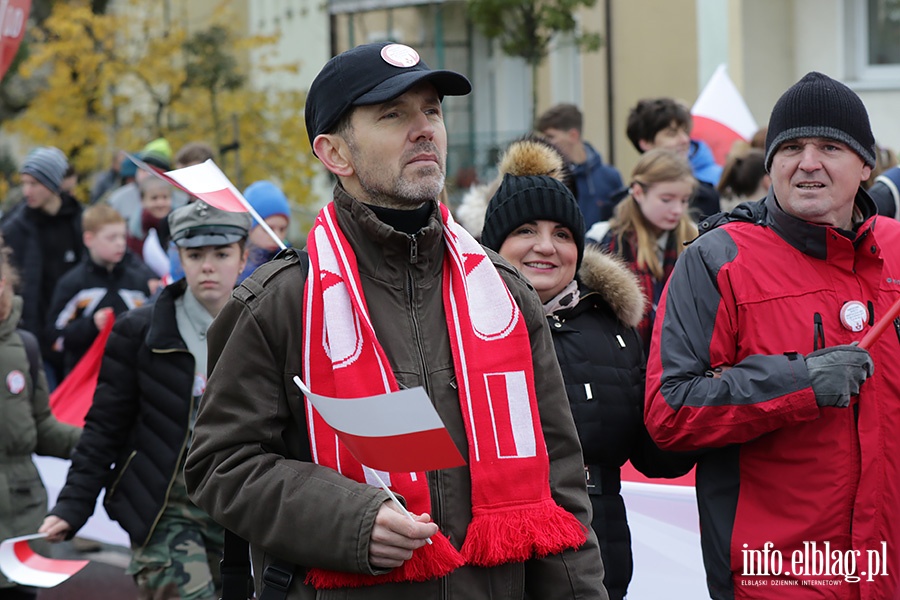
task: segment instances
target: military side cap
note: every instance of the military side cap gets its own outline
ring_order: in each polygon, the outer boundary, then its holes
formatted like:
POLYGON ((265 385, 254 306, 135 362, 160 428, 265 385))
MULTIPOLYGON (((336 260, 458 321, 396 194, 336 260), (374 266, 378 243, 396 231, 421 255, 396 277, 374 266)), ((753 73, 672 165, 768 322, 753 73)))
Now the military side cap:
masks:
POLYGON ((185 248, 194 248, 204 246, 224 246, 247 238, 251 223, 251 218, 248 213, 240 212, 231 212, 218 209, 198 200, 190 204, 181 207, 171 212, 168 217, 168 221, 172 240, 177 246, 185 248))

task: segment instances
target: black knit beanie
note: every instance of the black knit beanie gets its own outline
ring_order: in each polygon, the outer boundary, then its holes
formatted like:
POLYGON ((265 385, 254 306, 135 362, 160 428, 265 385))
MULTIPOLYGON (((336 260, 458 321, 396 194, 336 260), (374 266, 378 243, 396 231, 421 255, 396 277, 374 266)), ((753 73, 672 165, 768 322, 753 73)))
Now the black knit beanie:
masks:
POLYGON ((514 229, 527 222, 539 220, 554 221, 566 226, 571 231, 578 249, 577 270, 583 258, 585 238, 585 228, 584 219, 576 199, 568 188, 561 182, 553 177, 542 175, 532 175, 518 176, 506 173, 499 188, 489 202, 481 235, 481 243, 491 249, 498 252, 507 237, 514 229))
POLYGON ((804 137, 821 137, 835 140, 846 144, 859 155, 868 166, 875 168, 875 141, 865 106, 859 96, 844 84, 818 72, 810 72, 785 92, 775 104, 769 121, 766 142, 766 171, 770 170, 774 154, 783 142, 804 137))

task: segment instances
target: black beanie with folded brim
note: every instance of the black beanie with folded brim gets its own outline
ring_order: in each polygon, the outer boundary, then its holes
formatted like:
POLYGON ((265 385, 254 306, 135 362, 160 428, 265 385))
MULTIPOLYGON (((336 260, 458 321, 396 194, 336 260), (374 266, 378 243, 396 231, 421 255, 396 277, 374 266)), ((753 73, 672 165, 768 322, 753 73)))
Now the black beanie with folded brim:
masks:
POLYGON ((872 168, 876 165, 875 141, 865 106, 859 96, 846 85, 819 72, 810 72, 785 92, 774 105, 768 125, 765 162, 766 170, 770 170, 774 155, 781 144, 790 140, 815 137, 831 139, 845 144, 861 157, 865 164, 872 168))
POLYGON ((577 269, 580 265, 584 254, 585 234, 584 218, 575 198, 565 184, 551 176, 541 175, 531 175, 521 176, 506 174, 496 192, 489 202, 481 235, 481 244, 498 252, 508 235, 516 228, 525 223, 540 220, 554 221, 567 227, 571 231, 578 249, 577 269))

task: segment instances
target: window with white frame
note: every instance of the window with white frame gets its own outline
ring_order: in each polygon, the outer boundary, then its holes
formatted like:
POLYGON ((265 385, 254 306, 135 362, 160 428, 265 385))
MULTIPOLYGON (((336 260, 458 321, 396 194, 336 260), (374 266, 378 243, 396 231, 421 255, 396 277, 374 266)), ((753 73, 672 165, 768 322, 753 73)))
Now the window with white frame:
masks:
POLYGON ((853 66, 859 81, 891 83, 900 87, 900 0, 849 0, 852 7, 855 24, 853 51, 854 57, 853 66))

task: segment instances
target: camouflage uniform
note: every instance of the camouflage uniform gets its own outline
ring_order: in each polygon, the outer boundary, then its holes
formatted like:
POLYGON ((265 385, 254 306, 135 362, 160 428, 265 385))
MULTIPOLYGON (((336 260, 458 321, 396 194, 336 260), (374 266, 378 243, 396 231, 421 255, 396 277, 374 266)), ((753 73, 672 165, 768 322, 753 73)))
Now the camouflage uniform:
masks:
POLYGON ((183 477, 183 470, 179 468, 165 508, 151 537, 145 546, 133 549, 133 556, 126 573, 133 575, 138 586, 140 600, 168 600, 172 599, 195 600, 217 599, 221 594, 221 585, 219 565, 222 555, 224 530, 188 499, 183 477))

